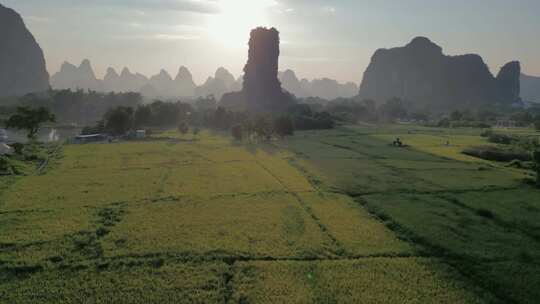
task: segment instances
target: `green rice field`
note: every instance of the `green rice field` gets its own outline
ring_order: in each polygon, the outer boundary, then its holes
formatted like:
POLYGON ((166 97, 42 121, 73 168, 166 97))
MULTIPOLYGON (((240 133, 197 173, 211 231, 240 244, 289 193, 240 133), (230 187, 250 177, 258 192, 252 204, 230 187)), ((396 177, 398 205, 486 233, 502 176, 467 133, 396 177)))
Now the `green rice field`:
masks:
POLYGON ((236 143, 227 135, 204 131, 195 137, 182 138, 172 131, 148 140, 107 144, 63 145, 42 174, 32 173, 14 178, 0 176, 0 303, 531 303, 538 303, 540 281, 540 191, 522 182, 532 173, 463 155, 460 150, 471 145, 484 144, 484 139, 474 130, 448 130, 407 126, 366 127, 354 126, 325 131, 297 132, 295 136, 268 143, 236 143), (400 149, 389 144, 398 136, 409 146, 400 149))

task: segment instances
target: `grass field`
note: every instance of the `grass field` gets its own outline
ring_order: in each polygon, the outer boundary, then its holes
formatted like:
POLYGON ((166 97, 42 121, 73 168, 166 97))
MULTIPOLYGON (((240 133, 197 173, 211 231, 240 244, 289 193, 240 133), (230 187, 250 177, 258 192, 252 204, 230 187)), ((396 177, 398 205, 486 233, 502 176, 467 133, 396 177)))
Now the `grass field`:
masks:
MULTIPOLYGON (((66 145, 44 174, 32 174, 14 179, 0 178, 0 303, 419 303, 534 303, 538 296, 540 254, 540 192, 522 184, 523 173, 484 162, 455 157, 455 150, 430 149, 430 144, 400 149, 388 145, 388 139, 397 134, 409 134, 402 126, 382 128, 352 127, 327 131, 299 132, 293 137, 269 144, 235 143, 226 136, 205 131, 195 137, 181 137, 175 132, 167 132, 150 141, 87 145, 66 145), (508 273, 521 279, 517 281, 504 277, 508 273)), ((480 138, 471 131, 458 133, 454 130, 448 135, 463 139, 463 146, 480 138)), ((439 130, 422 128, 417 138, 421 142, 430 141, 439 130)))

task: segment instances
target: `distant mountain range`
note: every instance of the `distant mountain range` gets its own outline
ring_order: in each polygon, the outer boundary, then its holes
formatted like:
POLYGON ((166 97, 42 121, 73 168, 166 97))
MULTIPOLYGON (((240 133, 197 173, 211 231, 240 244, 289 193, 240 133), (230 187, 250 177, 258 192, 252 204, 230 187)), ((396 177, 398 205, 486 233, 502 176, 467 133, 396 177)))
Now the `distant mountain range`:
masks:
POLYGON ((523 100, 537 103, 540 103, 540 77, 530 76, 523 74, 522 73, 520 78, 521 86, 521 96, 523 100))
POLYGON ((359 88, 355 83, 350 82, 343 84, 339 83, 335 80, 327 78, 317 79, 311 81, 304 79, 299 80, 294 71, 289 70, 278 73, 278 77, 282 85, 282 87, 299 98, 312 97, 318 97, 330 100, 342 97, 345 98, 349 98, 357 95, 359 88))
MULTIPOLYGON (((348 98, 355 96, 374 100, 381 103, 394 97, 398 97, 422 107, 437 107, 441 109, 491 106, 495 103, 504 104, 519 103, 521 98, 525 101, 540 102, 540 77, 528 76, 520 73, 521 69, 519 62, 515 61, 505 65, 497 75, 493 75, 479 55, 471 54, 456 56, 450 56, 443 54, 442 48, 425 37, 417 37, 404 47, 377 50, 364 74, 360 87, 353 83, 342 83, 326 78, 311 80, 299 79, 293 70, 285 70, 277 75, 282 88, 299 98, 318 97, 330 100, 340 97, 348 98)), ((108 68, 103 80, 97 78, 89 60, 83 60, 78 67, 65 61, 60 70, 49 79, 42 50, 26 27, 20 15, 10 9, 0 5, 0 97, 22 95, 27 93, 46 91, 50 85, 56 89, 87 89, 103 92, 139 92, 148 98, 190 98, 213 95, 219 100, 224 94, 242 90, 244 80, 242 76, 236 78, 224 68, 220 68, 201 85, 195 84, 191 72, 185 67, 180 67, 174 79, 167 71, 162 70, 156 75, 148 77, 125 68, 119 73, 114 68, 108 68)), ((275 72, 278 67, 271 67, 275 72)))
POLYGON ((60 71, 53 75, 50 80, 51 86, 55 89, 77 89, 92 90, 102 92, 109 92, 113 91, 118 92, 139 92, 150 98, 189 97, 195 96, 195 92, 196 86, 193 80, 192 75, 186 67, 181 67, 174 80, 167 71, 161 69, 160 73, 149 78, 139 73, 132 73, 128 68, 124 68, 119 75, 114 68, 108 68, 106 74, 103 79, 98 79, 95 74, 89 60, 85 59, 78 67, 70 63, 66 62, 62 65, 60 71))
MULTIPOLYGON (((86 89, 102 92, 126 92, 130 91, 139 92, 147 98, 189 98, 213 95, 219 100, 224 94, 242 90, 243 76, 236 78, 226 69, 222 67, 218 68, 214 76, 209 77, 202 85, 196 85, 190 71, 182 65, 174 79, 166 70, 161 70, 159 74, 150 77, 137 73, 132 73, 128 68, 124 68, 119 75, 114 68, 108 68, 106 74, 103 79, 97 79, 89 60, 84 59, 78 67, 70 63, 66 62, 62 65, 60 71, 54 74, 50 79, 51 85, 54 89, 86 89)), ((331 100, 340 97, 351 97, 357 94, 358 86, 353 83, 341 84, 334 80, 326 78, 309 81, 305 79, 299 80, 293 70, 286 70, 278 75, 284 89, 300 98, 309 97, 318 97, 331 100)))

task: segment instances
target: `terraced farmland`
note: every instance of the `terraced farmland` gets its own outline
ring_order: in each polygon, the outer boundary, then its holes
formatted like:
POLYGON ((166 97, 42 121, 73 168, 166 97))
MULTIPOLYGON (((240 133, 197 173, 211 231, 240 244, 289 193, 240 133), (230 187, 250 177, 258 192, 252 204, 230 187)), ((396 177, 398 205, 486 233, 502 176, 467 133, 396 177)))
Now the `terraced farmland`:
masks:
POLYGON ((462 162, 417 150, 392 148, 380 139, 380 133, 367 129, 339 129, 334 131, 302 132, 292 138, 270 144, 237 144, 224 136, 203 132, 194 140, 167 140, 91 145, 65 145, 60 156, 44 174, 23 177, 0 188, 0 303, 402 303, 449 303, 534 302, 538 293, 532 286, 540 282, 537 273, 540 244, 536 231, 539 192, 520 184, 522 174, 472 162, 462 162), (503 278, 503 273, 512 271, 518 276, 525 276, 530 290, 518 290, 519 284, 503 278), (512 193, 530 197, 521 202, 512 193))

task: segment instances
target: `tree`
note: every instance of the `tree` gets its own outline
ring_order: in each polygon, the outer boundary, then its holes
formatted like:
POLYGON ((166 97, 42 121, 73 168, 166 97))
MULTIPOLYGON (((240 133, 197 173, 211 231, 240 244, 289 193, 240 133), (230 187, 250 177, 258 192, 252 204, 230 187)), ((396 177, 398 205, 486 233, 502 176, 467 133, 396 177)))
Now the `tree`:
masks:
POLYGON ((157 126, 166 126, 168 127, 176 125, 179 123, 179 117, 178 108, 176 104, 167 102, 160 101, 156 101, 151 104, 152 120, 152 125, 157 126))
POLYGON ((534 125, 536 130, 540 131, 540 117, 539 117, 535 120, 534 125))
POLYGON ((44 107, 34 108, 26 106, 22 106, 17 108, 17 112, 8 119, 6 123, 6 128, 13 128, 21 130, 27 130, 28 132, 27 137, 30 139, 34 139, 39 130, 40 126, 44 123, 49 122, 55 122, 55 117, 48 109, 44 107))
POLYGON ((313 112, 311 108, 308 104, 294 104, 289 107, 288 112, 289 113, 294 116, 306 116, 311 117, 313 114, 313 112))
POLYGON ((217 129, 225 130, 229 128, 230 126, 230 116, 226 109, 222 107, 218 107, 215 112, 214 115, 212 125, 217 129))
POLYGON ((529 112, 525 111, 515 112, 511 117, 511 120, 515 121, 518 126, 525 127, 530 125, 530 124, 534 122, 534 117, 529 112))
POLYGON ((540 188, 540 150, 537 150, 533 152, 533 158, 535 162, 536 171, 537 175, 536 182, 537 187, 540 188))
POLYGON ((238 141, 241 141, 243 138, 243 130, 242 126, 237 124, 238 125, 234 125, 231 129, 231 133, 234 139, 238 141))
POLYGON ((397 98, 392 98, 384 104, 379 107, 379 112, 383 120, 389 121, 393 121, 397 119, 406 118, 407 116, 407 110, 404 103, 401 99, 397 98))
POLYGON ((108 111, 105 115, 105 129, 115 135, 123 135, 133 127, 133 108, 129 107, 119 106, 108 111))
POLYGON ((247 137, 249 141, 251 141, 253 133, 256 131, 254 130, 255 126, 254 123, 252 119, 248 117, 244 120, 241 123, 243 129, 246 133, 246 137, 247 137))
POLYGON ((463 119, 464 115, 464 114, 457 110, 453 111, 450 115, 450 120, 453 121, 459 121, 463 119))
POLYGON ((268 118, 264 116, 259 116, 256 120, 254 124, 253 129, 255 133, 258 137, 268 141, 270 140, 273 134, 274 130, 272 125, 268 118))
POLYGON ((276 133, 277 134, 282 137, 286 136, 290 136, 294 135, 294 126, 293 122, 291 118, 287 116, 284 116, 277 118, 274 123, 274 129, 276 133))
POLYGON ((189 132, 189 128, 188 124, 184 121, 180 123, 178 127, 178 131, 183 135, 187 134, 189 132))
POLYGON ((148 126, 151 124, 152 120, 152 113, 151 106, 149 105, 139 105, 135 111, 134 118, 134 122, 135 126, 139 128, 141 127, 148 126))

